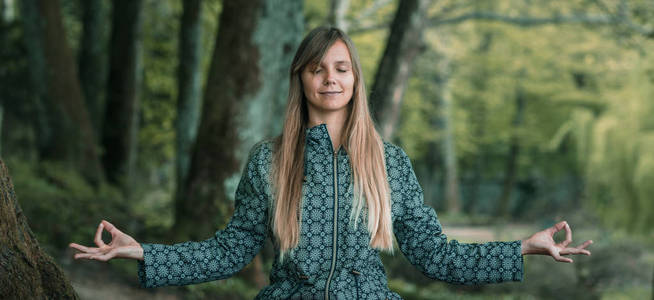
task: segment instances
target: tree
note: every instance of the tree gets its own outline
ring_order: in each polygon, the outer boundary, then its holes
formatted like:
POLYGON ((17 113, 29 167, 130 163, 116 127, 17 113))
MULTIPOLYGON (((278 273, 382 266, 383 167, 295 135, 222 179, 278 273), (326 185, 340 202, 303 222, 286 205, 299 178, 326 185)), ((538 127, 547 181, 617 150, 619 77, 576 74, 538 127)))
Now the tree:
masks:
POLYGON ((63 26, 59 1, 32 0, 20 1, 24 30, 24 37, 31 69, 30 76, 38 108, 37 124, 39 137, 39 150, 41 158, 65 161, 77 167, 89 179, 94 183, 102 180, 102 168, 99 158, 96 139, 77 75, 77 67, 70 48, 67 43, 63 26))
POLYGON ((183 11, 179 36, 179 61, 177 73, 178 83, 177 115, 176 124, 176 192, 179 199, 184 193, 184 184, 188 171, 192 147, 196 137, 201 103, 201 72, 200 68, 201 56, 201 9, 202 0, 183 1, 183 11))
MULTIPOLYGON (((232 212, 232 200, 240 171, 248 152, 254 143, 279 132, 288 84, 288 71, 294 51, 299 43, 303 29, 301 0, 274 2, 264 0, 243 2, 229 0, 224 2, 202 106, 200 123, 192 153, 188 175, 176 199, 174 235, 177 239, 201 239, 226 224, 232 212)), ((258 286, 266 279, 254 278, 258 286)), ((260 278, 262 272, 256 272, 260 278)))
POLYGON ((29 226, 27 220, 18 203, 11 179, 4 162, 0 159, 0 221, 0 255, 0 299, 27 299, 31 298, 46 299, 79 299, 69 281, 51 257, 40 248, 39 244, 29 226))
POLYGON ((425 0, 401 0, 397 9, 386 44, 385 50, 376 73, 370 96, 370 100, 375 120, 380 127, 382 136, 387 140, 391 139, 398 121, 404 91, 411 73, 413 61, 424 47, 422 36, 423 28, 429 1, 425 0))
POLYGON ((100 137, 101 131, 101 123, 104 109, 103 92, 106 85, 106 61, 105 50, 107 46, 105 30, 106 10, 101 0, 90 0, 86 1, 80 1, 82 6, 83 12, 82 20, 83 26, 83 31, 81 39, 81 44, 78 55, 79 77, 86 102, 93 123, 95 135, 100 137))
POLYGON ((113 2, 112 27, 110 46, 110 66, 107 89, 106 109, 103 129, 102 143, 104 150, 102 158, 108 181, 123 187, 128 192, 127 184, 132 176, 136 153, 139 102, 138 91, 138 63, 139 58, 142 0, 119 0, 113 2))
POLYGON ((350 5, 350 0, 330 0, 330 9, 328 17, 327 23, 340 29, 347 33, 349 24, 346 19, 345 15, 350 5))

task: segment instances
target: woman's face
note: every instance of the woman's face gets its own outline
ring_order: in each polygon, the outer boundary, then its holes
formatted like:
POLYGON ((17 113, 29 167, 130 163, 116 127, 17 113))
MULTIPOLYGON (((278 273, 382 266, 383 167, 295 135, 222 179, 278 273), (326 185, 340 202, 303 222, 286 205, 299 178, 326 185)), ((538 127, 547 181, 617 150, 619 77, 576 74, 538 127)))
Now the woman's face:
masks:
POLYGON ((304 94, 308 102, 308 109, 321 114, 339 112, 345 112, 353 93, 354 77, 350 55, 347 47, 343 41, 337 40, 328 50, 320 64, 316 65, 309 65, 305 67, 301 74, 301 78, 304 94))

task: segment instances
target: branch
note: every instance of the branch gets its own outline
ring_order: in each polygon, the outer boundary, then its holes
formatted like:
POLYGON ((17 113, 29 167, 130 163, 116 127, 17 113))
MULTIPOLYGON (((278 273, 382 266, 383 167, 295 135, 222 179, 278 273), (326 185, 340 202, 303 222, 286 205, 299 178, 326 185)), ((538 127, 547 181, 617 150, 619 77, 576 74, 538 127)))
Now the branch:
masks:
POLYGON ((610 16, 600 15, 577 15, 545 17, 541 18, 537 17, 515 17, 503 15, 491 12, 473 12, 448 19, 430 18, 430 25, 433 27, 462 23, 468 20, 481 20, 498 21, 525 27, 546 25, 549 24, 562 24, 566 23, 571 24, 599 24, 603 25, 610 24, 616 24, 620 22, 610 16))
MULTIPOLYGON (((473 12, 450 18, 443 18, 433 17, 428 20, 429 27, 436 27, 446 25, 455 25, 470 20, 480 20, 497 21, 524 27, 539 26, 551 24, 577 24, 600 25, 622 25, 639 34, 654 40, 654 29, 643 26, 635 23, 629 18, 623 15, 614 16, 612 15, 591 15, 583 14, 563 16, 564 15, 557 15, 549 17, 518 17, 503 15, 492 12, 473 12)), ((358 34, 374 30, 384 29, 388 28, 388 24, 384 23, 373 24, 363 27, 353 28, 349 34, 358 34)))

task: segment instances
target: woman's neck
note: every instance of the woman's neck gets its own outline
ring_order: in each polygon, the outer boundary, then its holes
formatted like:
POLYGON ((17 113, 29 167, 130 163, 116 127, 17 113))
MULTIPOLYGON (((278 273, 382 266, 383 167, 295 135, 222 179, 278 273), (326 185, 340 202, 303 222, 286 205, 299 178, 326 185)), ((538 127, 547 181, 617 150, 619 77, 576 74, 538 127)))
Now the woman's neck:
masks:
POLYGON ((308 128, 319 125, 323 123, 327 125, 327 129, 334 149, 331 149, 335 152, 339 149, 341 142, 341 137, 343 129, 345 124, 346 116, 345 114, 333 114, 321 116, 316 116, 312 117, 310 113, 308 124, 308 128))

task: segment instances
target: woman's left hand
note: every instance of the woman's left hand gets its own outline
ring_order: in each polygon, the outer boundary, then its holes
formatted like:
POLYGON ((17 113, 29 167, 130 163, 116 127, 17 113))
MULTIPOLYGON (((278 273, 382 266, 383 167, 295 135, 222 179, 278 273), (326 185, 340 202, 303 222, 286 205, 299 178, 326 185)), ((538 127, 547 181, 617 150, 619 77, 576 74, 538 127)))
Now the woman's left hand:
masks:
POLYGON ((549 255, 558 261, 572 263, 573 259, 562 257, 566 255, 574 255, 578 254, 591 255, 590 251, 584 249, 594 241, 588 240, 576 247, 567 247, 572 241, 572 233, 570 227, 566 221, 562 221, 549 228, 536 233, 530 237, 522 241, 522 255, 530 254, 549 255), (562 229, 566 229, 566 239, 560 243, 555 243, 553 236, 554 234, 562 229))

